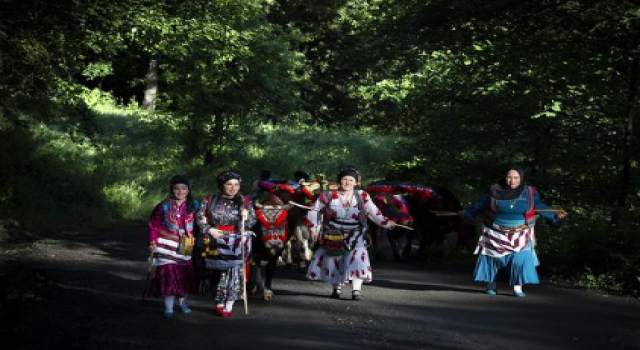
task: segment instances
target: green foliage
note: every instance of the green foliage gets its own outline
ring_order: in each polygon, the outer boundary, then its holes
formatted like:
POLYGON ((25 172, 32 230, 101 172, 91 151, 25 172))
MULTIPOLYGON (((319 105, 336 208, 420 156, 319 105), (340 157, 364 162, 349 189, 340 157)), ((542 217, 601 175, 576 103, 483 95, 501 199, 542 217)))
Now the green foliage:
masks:
POLYGON ((7 189, 0 197, 2 215, 36 223, 51 223, 72 211, 87 224, 115 218, 144 218, 154 204, 167 196, 166 181, 175 172, 193 176, 197 197, 215 188, 214 175, 231 167, 245 175, 245 187, 265 167, 284 179, 300 168, 310 173, 325 172, 330 178, 344 163, 359 166, 368 181, 387 178, 428 182, 448 186, 466 205, 500 176, 503 166, 515 163, 526 166, 526 180, 539 188, 545 202, 570 211, 566 225, 559 227, 541 226, 540 253, 547 273, 590 285, 638 290, 638 248, 633 237, 639 226, 637 212, 640 205, 637 176, 640 153, 634 129, 638 111, 639 16, 637 4, 629 0, 523 1, 510 4, 494 0, 462 5, 453 1, 367 0, 321 2, 313 5, 301 0, 157 1, 7 0, 0 4, 0 153, 0 177, 7 189), (150 62, 159 62, 156 113, 139 111, 138 103, 147 88, 150 62))
MULTIPOLYGON (((394 154, 388 146, 394 139, 364 130, 344 134, 333 130, 313 130, 304 125, 293 126, 265 126, 255 129, 247 125, 235 125, 230 129, 237 141, 218 155, 219 163, 204 168, 199 162, 184 160, 183 128, 179 118, 168 114, 150 113, 113 105, 113 99, 95 90, 85 92, 83 96, 91 107, 81 115, 91 127, 72 127, 69 121, 77 118, 72 115, 57 115, 63 111, 51 106, 47 115, 19 113, 18 118, 31 126, 18 133, 15 126, 4 129, 2 149, 11 156, 5 157, 1 165, 3 169, 13 169, 13 174, 2 173, 10 191, 3 193, 0 204, 12 217, 36 227, 55 222, 65 222, 69 225, 93 225, 119 218, 145 220, 155 204, 168 196, 167 181, 173 174, 186 174, 193 179, 195 197, 200 198, 211 191, 217 191, 215 176, 223 170, 234 169, 240 171, 245 179, 243 192, 251 191, 250 185, 263 168, 271 169, 275 177, 290 178, 297 169, 313 174, 319 172, 328 173, 331 179, 344 164, 353 164, 360 168, 367 179, 380 177, 379 166, 394 154), (69 222, 66 218, 73 213, 77 221, 69 222), (36 123, 37 119, 48 119, 49 123, 36 123), (17 152, 8 153, 10 147, 16 147, 17 152), (56 120, 63 124, 51 123, 56 120)), ((66 113, 74 113, 73 109, 67 107, 66 113)))
POLYGON ((14 122, 6 125, 0 132, 2 135, 0 148, 5 155, 0 166, 3 170, 1 175, 3 182, 10 190, 2 194, 0 202, 5 217, 48 228, 50 223, 65 221, 59 216, 73 213, 78 222, 97 219, 100 214, 92 210, 104 204, 103 199, 99 194, 100 183, 93 175, 96 169, 91 159, 95 153, 87 137, 82 132, 83 125, 79 122, 75 125, 47 125, 37 120, 41 118, 66 120, 69 116, 57 115, 56 109, 43 109, 53 114, 41 115, 31 115, 13 111, 14 122))
POLYGON ((82 74, 90 80, 105 77, 109 75, 113 74, 113 67, 111 62, 97 62, 88 64, 82 74))
POLYGON ((603 219, 606 213, 576 211, 571 213, 572 218, 558 228, 544 225, 535 231, 538 238, 538 249, 542 265, 542 272, 550 277, 568 281, 574 284, 594 289, 605 290, 638 294, 640 290, 640 282, 637 278, 640 274, 640 244, 637 239, 637 231, 640 226, 631 213, 622 220, 626 223, 621 227, 612 227, 610 222, 603 219))
POLYGON ((302 170, 313 176, 318 173, 326 174, 330 180, 336 176, 340 168, 346 165, 353 165, 359 168, 366 182, 378 180, 383 176, 381 166, 393 157, 393 137, 378 134, 368 130, 350 130, 312 129, 305 125, 273 126, 266 125, 254 130, 242 129, 239 141, 239 152, 232 153, 231 158, 244 160, 238 163, 246 172, 246 178, 257 180, 259 173, 261 169, 269 169, 276 178, 291 179, 295 171, 302 170))

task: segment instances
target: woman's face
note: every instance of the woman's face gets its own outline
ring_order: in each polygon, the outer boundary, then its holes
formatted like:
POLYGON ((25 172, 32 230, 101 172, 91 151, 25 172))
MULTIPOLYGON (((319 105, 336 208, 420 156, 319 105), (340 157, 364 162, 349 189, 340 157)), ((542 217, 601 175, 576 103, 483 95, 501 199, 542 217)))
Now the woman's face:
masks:
POLYGON ((235 196, 239 191, 240 187, 240 181, 236 179, 232 179, 226 182, 225 182, 222 188, 222 194, 226 196, 231 197, 235 196))
POLYGON ((187 197, 189 193, 189 189, 187 185, 185 184, 174 184, 172 188, 173 198, 179 201, 184 201, 187 197))
POLYGON ((340 179, 340 189, 344 191, 353 191, 353 190, 357 183, 355 178, 351 176, 345 176, 340 179))
POLYGON ((511 189, 515 189, 516 188, 520 185, 521 181, 520 174, 515 170, 510 170, 507 174, 505 179, 507 184, 511 189))

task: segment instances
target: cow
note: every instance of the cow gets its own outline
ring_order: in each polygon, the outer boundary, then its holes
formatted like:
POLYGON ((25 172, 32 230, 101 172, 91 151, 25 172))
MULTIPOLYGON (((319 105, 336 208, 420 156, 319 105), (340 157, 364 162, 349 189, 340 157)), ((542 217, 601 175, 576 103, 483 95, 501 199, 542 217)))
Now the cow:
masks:
POLYGON ((263 300, 271 300, 275 297, 272 288, 272 282, 276 269, 279 258, 281 257, 288 239, 288 234, 287 221, 292 205, 284 205, 282 201, 274 194, 266 192, 257 196, 253 200, 253 205, 256 215, 257 221, 254 231, 258 234, 254 239, 252 254, 252 261, 255 266, 252 270, 251 283, 253 285, 252 292, 255 293, 258 288, 263 290, 263 300), (266 260, 265 275, 263 278, 262 262, 266 260))
MULTIPOLYGON (((369 185, 366 190, 383 214, 400 224, 410 226, 414 230, 409 230, 399 227, 386 233, 392 249, 394 259, 401 260, 409 258, 412 252, 412 243, 414 239, 419 239, 418 257, 424 257, 432 260, 439 261, 443 259, 443 244, 446 238, 457 236, 458 245, 466 246, 470 245, 476 228, 464 221, 460 213, 463 208, 456 196, 446 188, 418 182, 403 182, 381 181, 369 185), (406 245, 401 251, 398 245, 398 241, 403 235, 406 240, 406 245), (433 254, 427 254, 430 249, 433 254)), ((372 235, 372 256, 381 257, 381 245, 380 239, 383 233, 377 230, 372 235)))
POLYGON ((301 181, 297 184, 286 182, 272 183, 268 190, 254 195, 252 201, 258 219, 254 230, 257 234, 256 242, 254 242, 254 254, 253 259, 255 266, 252 278, 254 294, 259 289, 263 290, 263 300, 272 300, 275 296, 272 290, 272 282, 278 261, 282 256, 286 262, 292 263, 292 255, 296 255, 300 270, 305 270, 312 256, 312 252, 309 246, 309 238, 308 227, 303 223, 308 210, 308 205, 312 203, 322 186, 322 182, 316 181, 301 181), (267 261, 264 279, 262 272, 262 261, 267 261), (283 255, 289 255, 288 259, 283 255), (292 253, 293 249, 297 254, 292 253))
POLYGON ((278 180, 262 184, 262 191, 267 191, 276 195, 286 204, 291 203, 295 204, 291 209, 289 213, 288 225, 290 234, 290 238, 286 245, 282 258, 288 267, 296 263, 300 272, 305 272, 312 257, 313 253, 310 247, 310 237, 308 227, 305 223, 305 218, 309 209, 314 203, 321 191, 327 189, 337 189, 337 183, 326 181, 323 174, 318 174, 315 180, 310 181, 305 178, 301 178, 297 182, 285 180, 278 180))

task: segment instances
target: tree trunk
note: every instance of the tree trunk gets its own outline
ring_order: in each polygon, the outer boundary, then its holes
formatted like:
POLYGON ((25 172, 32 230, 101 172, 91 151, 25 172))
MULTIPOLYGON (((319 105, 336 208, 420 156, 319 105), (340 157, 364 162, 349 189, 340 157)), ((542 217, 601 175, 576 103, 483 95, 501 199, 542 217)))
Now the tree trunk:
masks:
POLYGON ((158 60, 156 57, 152 57, 150 60, 146 76, 146 83, 147 83, 144 96, 143 106, 147 111, 151 112, 155 111, 156 106, 156 102, 158 90, 158 60))
POLYGON ((209 137, 210 143, 209 147, 208 147, 204 157, 204 164, 208 165, 216 162, 219 155, 218 154, 225 139, 225 133, 227 127, 225 121, 225 113, 221 111, 216 111, 213 116, 213 129, 212 129, 209 137))
POLYGON ((635 57, 632 64, 630 75, 626 109, 626 124, 624 136, 623 161, 623 168, 621 184, 615 211, 612 220, 613 225, 618 223, 622 211, 626 203, 631 186, 631 172, 632 164, 631 153, 633 140, 634 136, 633 131, 633 123, 637 108, 638 89, 639 57, 635 57))

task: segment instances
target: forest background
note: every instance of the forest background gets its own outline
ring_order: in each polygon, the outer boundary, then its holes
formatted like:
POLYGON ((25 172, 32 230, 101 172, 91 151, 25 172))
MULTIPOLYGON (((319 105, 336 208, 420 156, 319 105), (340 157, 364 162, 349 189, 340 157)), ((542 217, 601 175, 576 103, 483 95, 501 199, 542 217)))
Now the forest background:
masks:
POLYGON ((215 189, 215 174, 230 168, 242 173, 245 191, 263 168, 271 170, 275 178, 290 178, 295 170, 332 175, 344 164, 356 165, 368 182, 387 178, 447 186, 467 206, 501 175, 508 164, 520 164, 526 167, 526 180, 539 188, 544 202, 569 211, 570 216, 562 225, 539 224, 539 249, 544 277, 587 287, 637 295, 640 289, 639 144, 633 127, 639 116, 640 2, 627 0, 425 0, 190 0, 178 1, 110 0, 0 0, 0 174, 0 239, 5 242, 27 237, 41 240, 62 230, 84 230, 123 220, 145 220, 153 206, 167 195, 169 177, 180 172, 191 176, 196 198, 215 189))

